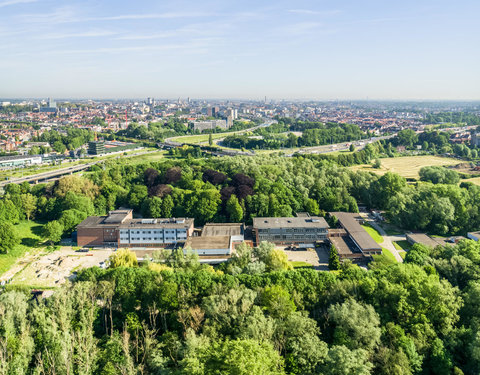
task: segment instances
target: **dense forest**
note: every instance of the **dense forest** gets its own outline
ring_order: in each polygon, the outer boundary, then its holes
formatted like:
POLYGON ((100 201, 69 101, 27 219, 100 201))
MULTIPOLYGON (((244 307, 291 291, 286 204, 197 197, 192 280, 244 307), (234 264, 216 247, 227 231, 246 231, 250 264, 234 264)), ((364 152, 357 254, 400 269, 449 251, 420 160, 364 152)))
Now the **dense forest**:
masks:
MULTIPOLYGON (((323 215, 330 211, 358 211, 358 204, 385 210, 390 221, 407 230, 418 230, 440 235, 461 234, 480 229, 480 212, 477 204, 480 199, 480 187, 469 183, 457 184, 457 176, 444 169, 427 168, 421 171, 422 180, 409 185, 404 178, 391 172, 381 176, 368 172, 352 171, 336 163, 374 159, 382 145, 369 145, 362 151, 335 157, 321 155, 299 156, 288 158, 277 156, 267 156, 196 159, 189 153, 185 159, 168 159, 153 163, 130 164, 126 161, 107 161, 105 167, 95 166, 85 177, 67 176, 54 183, 31 186, 27 183, 7 185, 0 201, 0 223, 7 227, 26 219, 35 219, 49 222, 45 227, 45 235, 54 244, 64 236, 68 236, 85 217, 94 214, 105 214, 110 210, 121 207, 129 207, 145 217, 194 217, 197 226, 209 222, 251 222, 253 217, 274 216, 291 216, 300 211, 305 211, 315 215, 323 215)), ((7 237, 14 230, 3 230, 7 237)))
MULTIPOLYGON (((48 142, 56 152, 63 153, 67 150, 74 150, 82 146, 90 141, 94 141, 94 133, 90 130, 86 129, 82 129, 71 127, 66 129, 66 134, 62 134, 56 130, 52 130, 43 132, 40 136, 32 138, 34 142, 48 142)), ((38 153, 43 151, 41 148, 38 153)))
POLYGON ((268 269, 257 266, 272 256, 272 248, 266 242, 253 250, 245 246, 221 269, 199 264, 196 256, 172 257, 166 264, 149 262, 141 266, 115 267, 105 270, 96 267, 80 272, 73 284, 64 286, 46 299, 35 300, 21 290, 10 287, 0 295, 0 371, 5 374, 223 374, 310 374, 341 375, 478 374, 480 370, 480 340, 478 303, 480 296, 480 244, 465 239, 457 246, 432 249, 417 245, 409 252, 404 264, 392 264, 380 258, 366 271, 347 262, 336 273, 272 266, 268 269))

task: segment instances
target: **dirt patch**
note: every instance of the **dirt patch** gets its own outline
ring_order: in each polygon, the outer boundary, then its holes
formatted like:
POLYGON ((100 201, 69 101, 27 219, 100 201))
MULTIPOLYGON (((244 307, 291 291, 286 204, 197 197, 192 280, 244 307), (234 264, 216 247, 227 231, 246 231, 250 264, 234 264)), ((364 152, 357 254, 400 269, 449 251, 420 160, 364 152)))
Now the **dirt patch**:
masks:
POLYGON ((70 247, 62 247, 61 249, 50 253, 41 253, 21 260, 23 267, 20 269, 16 267, 12 268, 8 273, 12 284, 45 287, 54 287, 62 284, 76 271, 82 269, 100 265, 100 263, 105 261, 114 252, 111 250, 92 250, 87 253, 80 253, 76 252, 70 247))

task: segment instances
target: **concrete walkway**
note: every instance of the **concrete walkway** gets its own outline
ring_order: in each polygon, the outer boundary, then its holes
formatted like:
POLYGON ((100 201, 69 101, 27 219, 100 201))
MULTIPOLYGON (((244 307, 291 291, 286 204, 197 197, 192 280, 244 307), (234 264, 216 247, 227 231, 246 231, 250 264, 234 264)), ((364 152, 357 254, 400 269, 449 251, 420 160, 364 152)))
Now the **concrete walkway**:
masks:
POLYGON ((400 256, 399 252, 395 247, 393 243, 394 242, 406 240, 406 235, 388 235, 382 227, 369 215, 364 216, 366 222, 368 222, 371 226, 377 230, 384 240, 382 243, 378 244, 389 250, 394 256, 397 261, 401 263, 403 262, 403 258, 400 256))

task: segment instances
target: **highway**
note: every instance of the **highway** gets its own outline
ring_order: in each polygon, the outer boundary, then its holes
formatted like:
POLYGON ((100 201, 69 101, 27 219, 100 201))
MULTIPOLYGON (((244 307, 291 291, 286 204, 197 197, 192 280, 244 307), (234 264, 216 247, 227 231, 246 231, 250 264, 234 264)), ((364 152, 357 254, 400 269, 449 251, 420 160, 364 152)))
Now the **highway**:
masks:
POLYGON ((51 181, 62 177, 62 176, 71 174, 87 169, 91 166, 97 164, 102 160, 98 160, 90 163, 58 169, 53 171, 50 171, 28 176, 24 177, 7 180, 0 182, 0 189, 7 185, 11 183, 20 184, 24 182, 35 183, 51 181))

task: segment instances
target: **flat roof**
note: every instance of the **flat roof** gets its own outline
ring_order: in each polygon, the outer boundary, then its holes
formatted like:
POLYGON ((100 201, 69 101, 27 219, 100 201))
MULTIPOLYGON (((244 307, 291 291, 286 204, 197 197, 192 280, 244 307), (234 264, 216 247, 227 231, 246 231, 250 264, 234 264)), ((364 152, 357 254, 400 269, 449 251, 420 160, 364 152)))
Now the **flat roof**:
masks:
POLYGON ((133 210, 116 210, 114 211, 110 211, 108 217, 103 222, 107 224, 112 223, 122 223, 126 218, 132 211, 133 210))
POLYGON ((117 227, 117 223, 106 223, 104 222, 107 217, 108 216, 91 216, 89 217, 88 217, 79 224, 78 223, 77 228, 85 228, 104 227, 104 226, 113 228, 117 227))
POLYGON ((355 213, 341 212, 333 212, 329 214, 337 217, 342 227, 347 231, 349 235, 357 245, 363 251, 382 250, 381 246, 371 237, 359 223, 356 219, 359 215, 355 213))
POLYGON ((339 237, 334 237, 330 238, 331 243, 335 246, 340 256, 345 255, 343 256, 354 255, 360 257, 364 256, 363 255, 361 251, 355 251, 356 247, 354 243, 352 242, 348 236, 337 236, 339 237))
POLYGON ((412 242, 432 247, 435 247, 443 244, 423 233, 412 233, 406 235, 408 241, 409 238, 412 242))
POLYGON ((188 229, 193 225, 194 219, 184 218, 175 218, 177 219, 169 218, 160 218, 156 219, 128 219, 118 225, 120 229, 139 228, 145 229, 146 228, 183 228, 188 229), (146 220, 151 220, 150 222, 146 222, 146 220))
POLYGON ((209 236, 234 236, 243 235, 244 231, 243 224, 239 223, 207 223, 203 228, 201 235, 202 237, 209 236))
POLYGON ((212 249, 229 249, 231 242, 231 236, 198 236, 196 237, 189 237, 185 243, 185 247, 190 246, 193 250, 212 249))
POLYGON ((261 229, 278 228, 289 228, 293 227, 304 228, 320 228, 324 229, 329 228, 328 224, 323 217, 259 217, 257 218, 253 218, 253 227, 261 229))

